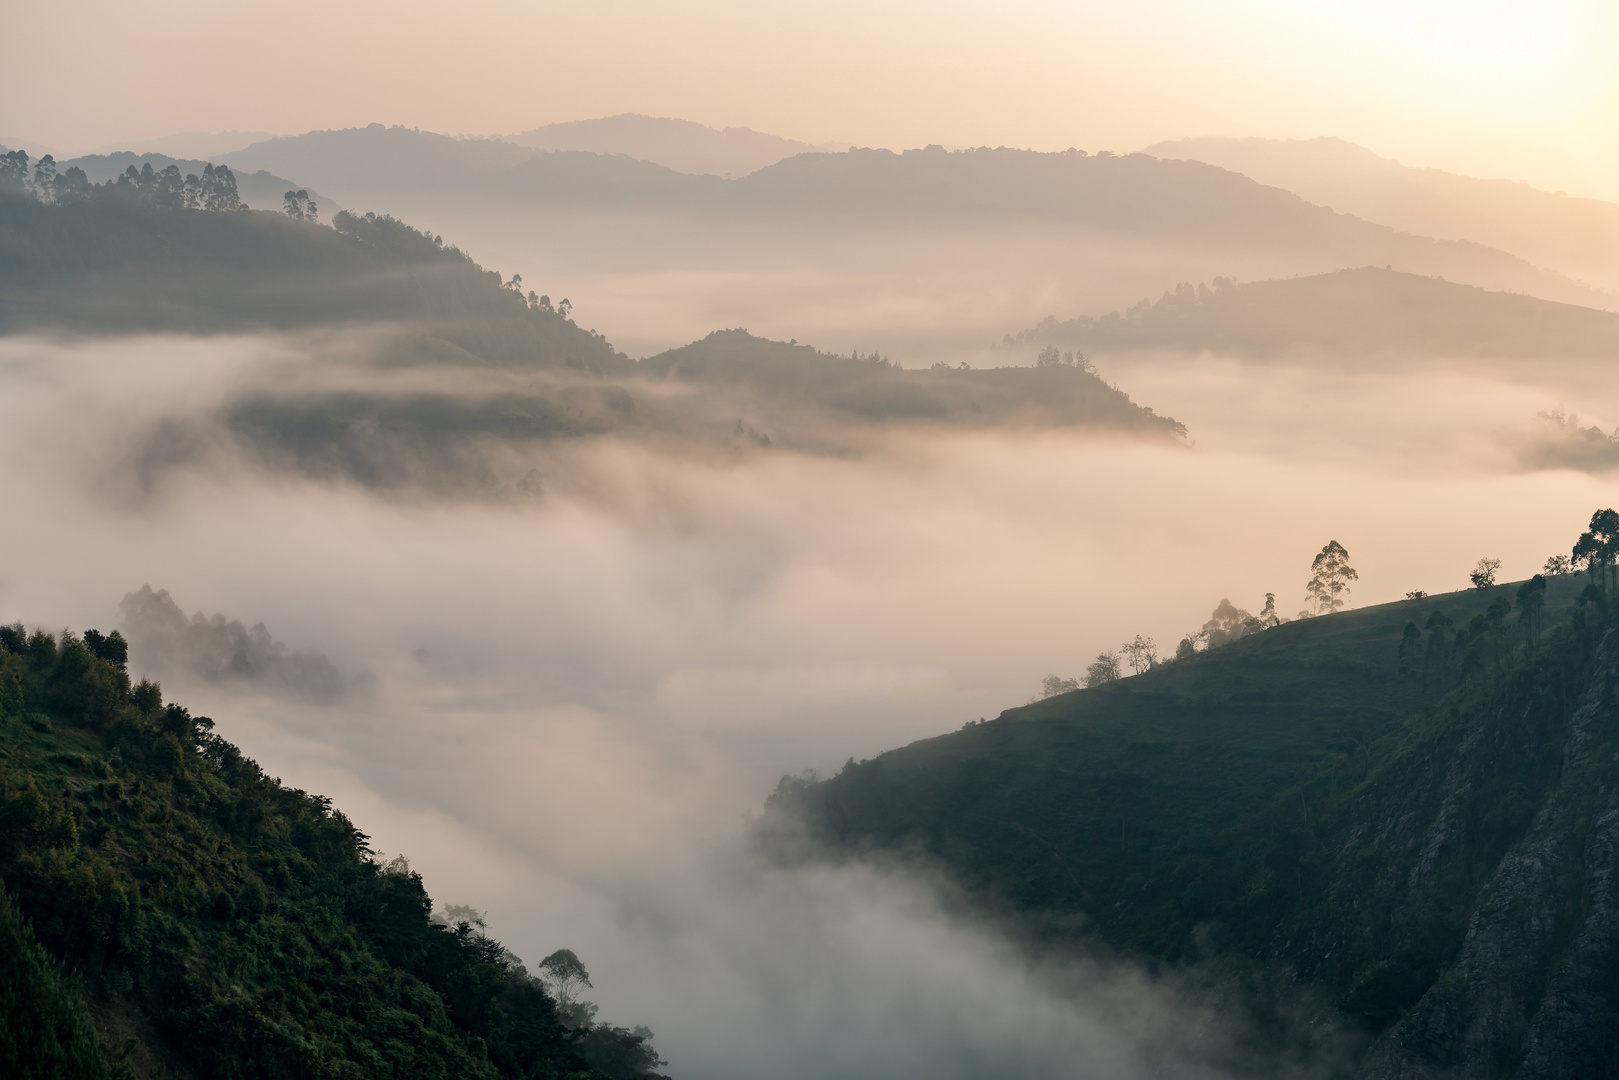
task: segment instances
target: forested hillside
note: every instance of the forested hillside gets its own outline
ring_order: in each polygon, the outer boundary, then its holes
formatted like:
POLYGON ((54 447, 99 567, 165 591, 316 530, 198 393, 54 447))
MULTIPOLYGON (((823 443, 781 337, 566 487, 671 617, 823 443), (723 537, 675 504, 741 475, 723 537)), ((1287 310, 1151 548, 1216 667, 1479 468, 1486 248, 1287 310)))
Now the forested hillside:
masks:
POLYGON ((177 170, 126 174, 118 181, 92 186, 82 172, 69 169, 48 187, 0 181, 0 333, 50 329, 96 332, 281 330, 352 323, 389 323, 426 334, 413 349, 428 356, 507 365, 565 367, 594 371, 623 370, 627 361, 601 338, 577 326, 551 303, 482 268, 463 252, 391 218, 338 214, 330 227, 278 213, 242 209, 230 170, 219 170, 221 195, 216 206, 188 205, 188 190, 177 170))
POLYGON ((1265 356, 1309 350, 1345 355, 1382 353, 1558 359, 1619 357, 1619 314, 1374 267, 1364 267, 1305 277, 1238 284, 1218 277, 1212 286, 1184 284, 1155 302, 1145 299, 1125 311, 1058 321, 1054 316, 1008 340, 1017 344, 1047 344, 1098 351, 1169 347, 1265 356))
POLYGON ((1313 990, 1325 1004, 1311 1024, 1357 1028, 1376 1040, 1359 1065, 1364 1076, 1597 1076, 1619 1047, 1614 970, 1619 961, 1619 716, 1610 689, 1619 675, 1619 630, 1612 598, 1614 516, 1594 520, 1593 573, 1416 599, 1283 624, 1095 688, 1060 695, 848 767, 827 782, 782 781, 760 839, 785 859, 875 850, 900 853, 949 870, 984 902, 1018 914, 1046 934, 1095 938, 1134 957, 1178 964, 1218 960, 1241 965, 1277 1001, 1313 990))
POLYGON ((361 833, 329 800, 280 784, 214 731, 215 721, 163 700, 157 685, 130 682, 120 635, 31 633, 0 626, 0 996, 0 1072, 9 1077, 347 1078, 381 1076, 523 1078, 644 1077, 660 1065, 644 1033, 597 1023, 559 1006, 552 990, 477 925, 436 921, 421 879, 401 860, 381 863, 361 833))

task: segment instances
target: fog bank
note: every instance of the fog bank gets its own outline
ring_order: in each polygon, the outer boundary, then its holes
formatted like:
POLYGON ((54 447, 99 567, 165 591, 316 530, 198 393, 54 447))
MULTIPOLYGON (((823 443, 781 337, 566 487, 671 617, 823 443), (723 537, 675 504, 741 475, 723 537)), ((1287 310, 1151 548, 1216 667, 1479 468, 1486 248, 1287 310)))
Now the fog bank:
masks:
POLYGON ((223 455, 140 492, 125 457, 156 424, 207 413, 247 380, 298 362, 307 345, 285 339, 124 339, 67 343, 0 339, 0 451, 6 455, 8 526, 0 540, 0 620, 129 630, 135 663, 286 782, 329 795, 388 853, 406 852, 438 900, 488 910, 491 931, 528 962, 566 944, 590 965, 605 1019, 651 1025, 676 1077, 1072 1075, 1079 1061, 1100 1077, 1237 1075, 1256 1071, 1238 1021, 1180 983, 1086 957, 1034 962, 993 923, 964 920, 929 881, 877 866, 799 874, 762 868, 739 854, 740 821, 787 771, 827 769, 1025 702, 1046 673, 1076 674, 1092 656, 1139 632, 1171 645, 1225 597, 1252 609, 1274 591, 1285 614, 1300 608, 1311 556, 1330 538, 1343 542, 1360 572, 1355 605, 1459 587, 1480 555, 1503 558, 1503 578, 1526 577, 1567 544, 1612 490, 1604 474, 1538 467, 1524 456, 1538 412, 1560 405, 1609 426, 1619 410, 1595 371, 1366 371, 1162 353, 1103 369, 1136 399, 1189 425, 1189 447, 1052 432, 897 437, 859 459, 771 453, 703 461, 609 438, 579 443, 581 482, 527 500, 383 499, 347 484, 314 482, 223 455), (169 594, 120 613, 119 601, 145 584, 169 594), (307 672, 341 696, 300 693, 307 672))

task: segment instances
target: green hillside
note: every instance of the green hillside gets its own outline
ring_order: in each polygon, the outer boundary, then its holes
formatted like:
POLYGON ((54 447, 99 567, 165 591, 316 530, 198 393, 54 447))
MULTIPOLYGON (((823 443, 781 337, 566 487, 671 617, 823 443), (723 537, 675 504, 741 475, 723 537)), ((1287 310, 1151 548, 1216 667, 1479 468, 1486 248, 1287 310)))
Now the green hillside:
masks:
POLYGON ((547 987, 506 950, 472 926, 435 923, 421 878, 401 862, 378 863, 362 833, 325 798, 286 787, 213 732, 213 721, 163 701, 156 685, 129 683, 120 636, 31 633, 0 626, 0 1025, 0 1074, 10 1077, 370 1078, 374 1077, 601 1078, 586 1057, 617 1077, 650 1076, 658 1063, 643 1035, 604 1025, 565 1024, 547 987))
POLYGON ((1551 578, 1544 609, 1528 618, 1514 609, 1517 584, 1409 601, 1289 623, 1110 684, 1057 696, 857 764, 822 782, 786 779, 772 798, 760 839, 786 859, 878 849, 942 866, 983 902, 1017 914, 1042 933, 1096 941, 1155 962, 1184 963, 1220 957, 1315 988, 1344 1021, 1378 1035, 1365 1075, 1438 1075, 1426 1071, 1519 1061, 1536 1038, 1547 1052, 1603 1055, 1615 1040, 1619 986, 1605 975, 1619 959, 1619 925, 1609 874, 1619 874, 1619 719, 1607 688, 1619 669, 1619 639, 1605 597, 1582 577, 1551 578))

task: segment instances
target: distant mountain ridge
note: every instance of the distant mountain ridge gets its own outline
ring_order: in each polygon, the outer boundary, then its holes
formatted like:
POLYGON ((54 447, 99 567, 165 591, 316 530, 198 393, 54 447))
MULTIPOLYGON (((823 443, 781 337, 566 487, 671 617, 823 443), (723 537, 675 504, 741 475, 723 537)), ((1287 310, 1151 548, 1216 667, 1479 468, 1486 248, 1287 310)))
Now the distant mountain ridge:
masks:
POLYGON ((1214 289, 1184 283, 1155 302, 1144 300, 1125 311, 1058 321, 1054 316, 1007 339, 1009 344, 1046 344, 1101 352, 1165 346, 1264 356, 1302 348, 1349 355, 1387 352, 1528 358, 1619 358, 1619 314, 1373 267, 1303 277, 1236 284, 1217 278, 1214 289))
POLYGON ((1306 140, 1275 140, 1252 138, 1192 138, 1154 144, 1143 151, 1156 157, 1197 160, 1242 173, 1263 184, 1284 188, 1312 202, 1412 233, 1454 240, 1470 240, 1502 249, 1608 289, 1619 288, 1619 204, 1538 190, 1522 182, 1462 176, 1436 169, 1407 166, 1342 139, 1325 137, 1306 140))
POLYGON ((1619 306, 1619 298, 1539 268, 1512 254, 1467 241, 1435 240, 1339 213, 1220 167, 1193 161, 1069 152, 1053 154, 999 148, 949 151, 937 146, 896 153, 870 149, 796 155, 737 179, 691 175, 631 157, 571 151, 541 153, 502 140, 461 140, 402 127, 316 132, 259 144, 224 159, 232 167, 288 175, 345 203, 418 216, 432 209, 469 205, 560 210, 573 208, 749 221, 757 219, 859 230, 879 228, 1036 227, 1107 231, 1161 245, 1181 243, 1265 253, 1318 270, 1377 264, 1595 307, 1619 306))
POLYGON ((581 151, 611 155, 625 155, 689 174, 709 174, 724 177, 742 176, 800 153, 847 149, 847 144, 813 144, 760 132, 745 127, 713 128, 693 121, 628 113, 603 118, 551 124, 506 137, 507 141, 545 151, 581 151))

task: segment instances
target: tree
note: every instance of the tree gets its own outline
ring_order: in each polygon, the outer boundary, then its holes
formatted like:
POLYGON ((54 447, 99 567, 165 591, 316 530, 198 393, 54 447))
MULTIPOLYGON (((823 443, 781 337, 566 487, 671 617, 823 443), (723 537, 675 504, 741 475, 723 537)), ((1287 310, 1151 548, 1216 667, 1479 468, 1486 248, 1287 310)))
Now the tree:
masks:
POLYGON ((582 962, 573 951, 565 948, 557 950, 543 959, 538 966, 542 978, 548 985, 559 1004, 573 1004, 580 990, 593 987, 588 974, 582 962))
POLYGON ((1088 665, 1084 679, 1084 685, 1089 688, 1098 686, 1120 679, 1119 659, 1116 654, 1108 652, 1099 654, 1094 662, 1088 665))
POLYGON ((1347 602, 1344 598, 1350 591, 1350 583, 1358 580, 1358 573, 1349 564, 1350 554, 1337 540, 1331 540, 1312 561, 1312 577, 1307 586, 1307 594, 1314 607, 1314 614, 1329 614, 1343 608, 1347 602))
POLYGON ((1571 564, 1583 565, 1589 569, 1593 581, 1605 594, 1608 590, 1610 578, 1619 559, 1619 513, 1610 508, 1593 512, 1589 529, 1580 535, 1572 550, 1571 564))
POLYGON ((1408 621, 1403 631, 1398 653, 1398 668, 1400 676, 1405 677, 1413 674, 1415 661, 1421 654, 1421 631, 1414 621, 1408 621))
POLYGON ((1429 615, 1424 627, 1428 632, 1428 641, 1424 652, 1423 675, 1425 683, 1431 676, 1438 676, 1448 659, 1451 642, 1450 632, 1453 626, 1452 620, 1441 611, 1436 609, 1429 615))
POLYGON ((1227 599, 1222 599, 1202 629, 1201 634, 1210 649, 1232 643, 1251 633, 1260 629, 1259 620, 1245 610, 1237 608, 1227 599))
POLYGON ((284 211, 288 216, 300 221, 318 222, 318 207, 305 189, 286 192, 284 196, 284 211))
POLYGON ((1129 642, 1122 645, 1120 651, 1134 674, 1140 674, 1157 665, 1158 661, 1155 641, 1151 638, 1145 638, 1138 634, 1129 642))
POLYGON ((1261 629, 1269 629, 1281 625, 1285 620, 1276 613, 1275 593, 1265 593, 1265 603, 1257 619, 1261 629))
POLYGON ((56 176, 56 163, 52 155, 46 154, 35 164, 34 179, 34 195, 42 201, 49 202, 54 192, 54 183, 56 176))
POLYGON ((1047 698, 1080 689, 1080 683, 1076 680, 1071 678, 1065 679, 1051 673, 1042 680, 1042 697, 1047 698))
POLYGON ((28 185, 28 156, 25 151, 17 150, 0 155, 0 187, 26 192, 28 185))
POLYGON ((1548 577, 1566 576, 1574 573, 1575 571, 1569 556, 1559 554, 1549 557, 1543 568, 1543 574, 1548 577))
POLYGON ((1496 574, 1502 564, 1499 558, 1481 558, 1469 577, 1472 584, 1476 589, 1486 589, 1491 587, 1495 584, 1496 574))
POLYGON ((84 171, 76 166, 70 166, 64 173, 56 177, 52 183, 52 201, 57 204, 64 205, 87 202, 94 188, 84 171))
POLYGON ((1542 575, 1537 574, 1518 588, 1517 595, 1517 604, 1520 614, 1520 620, 1524 626, 1531 645, 1538 639, 1537 625, 1541 611, 1544 607, 1547 582, 1542 575))

